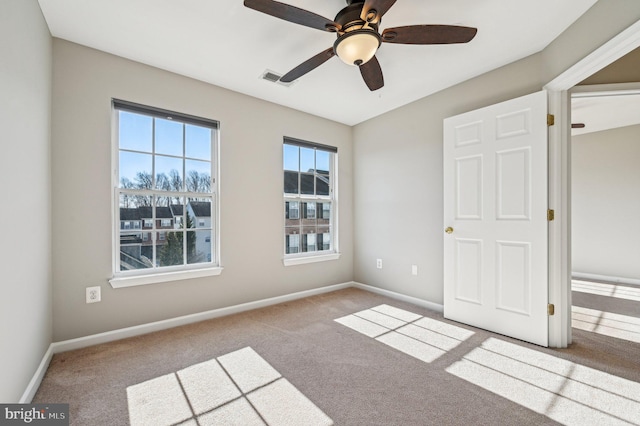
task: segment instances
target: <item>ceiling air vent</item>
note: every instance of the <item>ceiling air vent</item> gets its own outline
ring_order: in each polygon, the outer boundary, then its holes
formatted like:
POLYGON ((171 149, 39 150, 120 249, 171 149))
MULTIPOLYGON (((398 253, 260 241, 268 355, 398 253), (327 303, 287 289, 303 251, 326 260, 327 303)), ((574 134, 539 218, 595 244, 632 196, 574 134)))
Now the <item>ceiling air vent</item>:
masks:
POLYGON ((262 73, 261 77, 262 79, 272 83, 276 83, 283 86, 288 87, 294 84, 295 82, 288 83, 284 83, 279 80, 282 76, 283 75, 270 70, 266 70, 262 73))

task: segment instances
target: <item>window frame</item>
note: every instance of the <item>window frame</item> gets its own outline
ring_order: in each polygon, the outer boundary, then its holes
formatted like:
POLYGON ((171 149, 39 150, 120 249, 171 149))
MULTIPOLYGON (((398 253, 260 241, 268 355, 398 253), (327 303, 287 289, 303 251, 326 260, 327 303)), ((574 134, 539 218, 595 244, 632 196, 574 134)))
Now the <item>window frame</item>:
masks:
MULTIPOLYGON (((111 190, 112 206, 112 277, 109 282, 113 288, 125 287, 161 283, 193 278, 220 275, 222 271, 220 243, 220 164, 219 160, 220 146, 220 125, 218 121, 139 104, 113 98, 111 102, 111 125, 112 157, 111 161, 112 177, 111 190), (144 115, 162 119, 173 119, 177 122, 210 128, 212 132, 211 149, 211 192, 190 192, 185 188, 181 191, 170 192, 174 196, 181 196, 184 200, 184 216, 188 198, 210 198, 212 203, 211 219, 211 248, 213 252, 208 262, 123 271, 120 271, 120 228, 120 197, 121 191, 119 179, 120 158, 119 123, 119 111, 144 115)), ((151 226, 146 228, 141 220, 139 230, 150 233, 150 240, 156 243, 153 237, 156 232, 165 232, 174 228, 163 228, 155 222, 155 209, 152 209, 154 217, 150 220, 151 226)), ((150 196, 158 194, 159 190, 155 189, 149 190, 138 190, 150 196)), ((185 231, 185 237, 189 231, 196 232, 196 226, 185 231)), ((185 152, 182 159, 189 159, 185 152)))
MULTIPOLYGON (((283 195, 282 214, 283 220, 282 230, 283 236, 283 265, 290 266, 340 259, 339 244, 339 227, 338 220, 339 216, 338 195, 338 151, 337 147, 315 143, 288 137, 284 137, 282 148, 282 173, 283 183, 282 187, 283 195), (298 194, 285 193, 284 186, 285 177, 284 150, 286 145, 292 145, 301 148, 309 148, 314 149, 314 155, 317 150, 330 153, 329 166, 329 195, 303 194, 299 177, 298 184, 298 194), (291 235, 298 235, 298 253, 288 253, 286 244, 287 238, 287 202, 298 202, 298 219, 303 220, 303 207, 302 203, 309 202, 315 203, 314 209, 316 220, 318 215, 318 208, 317 203, 326 203, 331 205, 329 222, 330 244, 329 250, 317 250, 318 233, 315 234, 316 250, 309 252, 302 252, 303 238, 303 233, 291 235)), ((299 175, 303 172, 298 170, 299 175)))

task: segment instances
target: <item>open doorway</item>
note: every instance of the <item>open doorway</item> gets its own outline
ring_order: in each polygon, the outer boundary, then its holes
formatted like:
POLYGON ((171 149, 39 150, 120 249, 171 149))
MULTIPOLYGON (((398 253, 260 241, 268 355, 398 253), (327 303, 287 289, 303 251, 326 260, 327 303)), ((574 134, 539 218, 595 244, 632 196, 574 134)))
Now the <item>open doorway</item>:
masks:
POLYGON ((634 50, 640 47, 640 21, 638 21, 545 85, 549 101, 549 113, 555 116, 555 126, 549 127, 549 209, 555 209, 555 221, 549 222, 549 303, 555 305, 555 315, 549 317, 549 344, 553 347, 566 347, 572 343, 572 302, 571 279, 572 272, 571 173, 571 102, 570 91, 577 85, 591 77, 634 50))
POLYGON ((640 343, 640 211, 640 65, 640 47, 639 47, 571 89, 571 113, 572 117, 571 154, 572 304, 572 325, 574 330, 581 330, 629 341, 640 343))

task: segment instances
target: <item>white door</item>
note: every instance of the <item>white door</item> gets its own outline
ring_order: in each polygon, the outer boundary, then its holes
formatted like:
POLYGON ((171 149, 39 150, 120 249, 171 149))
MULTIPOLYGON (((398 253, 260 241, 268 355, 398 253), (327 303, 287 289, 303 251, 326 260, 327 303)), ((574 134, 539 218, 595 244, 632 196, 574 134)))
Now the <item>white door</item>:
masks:
POLYGON ((444 317, 539 345, 548 346, 548 329, 547 306, 548 302, 547 169, 547 100, 545 91, 533 94, 449 118, 444 120, 444 225, 446 229, 444 238, 444 317))

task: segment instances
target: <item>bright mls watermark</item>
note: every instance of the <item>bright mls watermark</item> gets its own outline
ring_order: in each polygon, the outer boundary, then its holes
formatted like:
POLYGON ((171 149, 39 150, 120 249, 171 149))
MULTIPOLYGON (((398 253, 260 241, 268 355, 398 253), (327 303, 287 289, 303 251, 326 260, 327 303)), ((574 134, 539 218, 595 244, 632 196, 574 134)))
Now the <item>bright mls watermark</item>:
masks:
POLYGON ((49 426, 69 426, 69 404, 0 404, 0 425, 26 425, 49 426))

